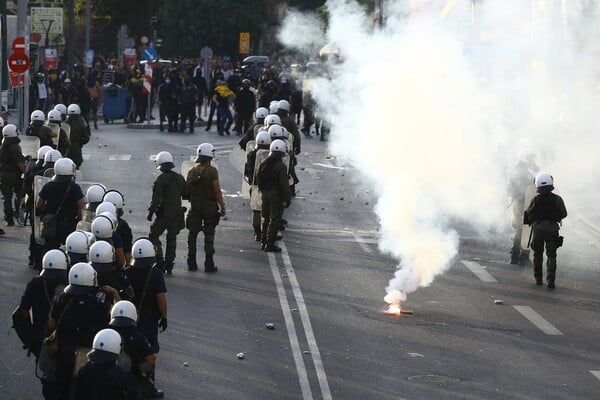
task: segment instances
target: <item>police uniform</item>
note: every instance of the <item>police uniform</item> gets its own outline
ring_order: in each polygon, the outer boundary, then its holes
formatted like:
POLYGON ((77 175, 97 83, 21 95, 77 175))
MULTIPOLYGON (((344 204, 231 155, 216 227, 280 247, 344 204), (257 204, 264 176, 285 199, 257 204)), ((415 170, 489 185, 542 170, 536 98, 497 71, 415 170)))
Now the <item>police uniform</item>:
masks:
POLYGON ((198 163, 188 172, 187 183, 191 208, 188 214, 186 222, 186 226, 188 230, 188 267, 191 271, 197 269, 196 262, 196 253, 197 249, 196 244, 198 234, 201 230, 204 234, 205 268, 205 272, 212 272, 215 268, 213 257, 215 252, 214 245, 215 230, 220 218, 218 210, 217 195, 214 190, 212 183, 219 180, 217 169, 208 161, 202 163, 198 163))
POLYGON ((190 120, 189 121, 189 129, 190 133, 194 132, 195 111, 195 107, 198 97, 198 88, 187 79, 186 80, 180 89, 180 94, 181 120, 180 131, 184 133, 186 126, 186 121, 190 120))
POLYGON ((122 246, 124 253, 126 256, 132 253, 131 252, 133 241, 133 236, 132 231, 129 225, 126 220, 125 220, 118 216, 118 223, 116 233, 120 238, 122 242, 122 246))
POLYGON ((278 230, 281 224, 281 217, 283 212, 284 204, 289 204, 291 199, 291 194, 289 185, 287 168, 280 158, 275 155, 270 155, 268 159, 261 164, 258 173, 258 184, 262 197, 262 215, 264 219, 262 227, 262 237, 263 249, 277 249, 274 245, 278 230))
POLYGON ((0 146, 0 189, 3 198, 4 216, 6 221, 9 226, 14 225, 14 217, 18 215, 18 211, 22 194, 23 182, 20 175, 25 171, 24 157, 20 145, 20 139, 17 137, 4 137, 0 146), (13 193, 14 195, 14 206, 13 203, 13 193))
MULTIPOLYGON (((256 155, 257 151, 262 149, 266 150, 270 149, 268 145, 262 145, 258 144, 256 149, 248 153, 245 168, 244 174, 248 180, 251 186, 251 192, 255 184, 254 182, 255 180, 254 174, 256 166, 256 155)), ((255 233, 255 241, 262 241, 262 231, 261 210, 256 210, 252 209, 252 223, 253 229, 255 233)))
POLYGON ((34 218, 33 218, 35 202, 34 193, 34 182, 35 176, 42 174, 44 159, 31 162, 27 165, 27 169, 24 176, 23 189, 24 196, 26 196, 26 200, 25 205, 29 214, 29 219, 31 230, 29 248, 29 265, 32 266, 41 267, 41 254, 38 253, 42 251, 35 239, 35 235, 34 218))
POLYGON ((562 245, 562 240, 559 236, 559 224, 567 215, 567 211, 562 198, 552 192, 553 186, 538 187, 538 193, 531 201, 525 214, 525 222, 531 225, 533 230, 531 247, 534 252, 534 277, 536 280, 536 284, 541 285, 543 276, 543 257, 544 247, 546 248, 547 262, 547 280, 549 288, 554 288, 556 271, 556 256, 557 248, 562 245))
POLYGON ((73 374, 75 351, 81 347, 91 347, 95 334, 108 324, 111 305, 95 295, 92 287, 88 293, 75 296, 64 292, 53 305, 50 316, 57 324, 58 345, 57 364, 57 382, 59 394, 59 398, 68 398, 73 374))
POLYGON ((64 244, 67 236, 76 229, 79 213, 79 209, 78 202, 84 198, 81 188, 78 184, 72 182, 64 183, 60 183, 52 181, 43 186, 42 190, 40 191, 39 196, 45 203, 44 214, 55 214, 69 186, 68 192, 57 217, 57 228, 55 237, 45 237, 45 250, 58 248, 62 244, 64 244))
POLYGON ((80 115, 70 115, 67 120, 66 123, 70 125, 70 143, 67 152, 67 157, 71 159, 79 169, 83 161, 82 154, 82 146, 89 142, 89 134, 87 130, 86 125, 80 115))
POLYGON ((172 270, 176 254, 176 239, 178 234, 184 227, 184 211, 181 204, 182 197, 186 197, 186 186, 185 179, 177 172, 170 170, 163 170, 154 182, 153 189, 152 198, 149 209, 149 213, 157 216, 150 228, 149 237, 156 247, 158 265, 163 264, 161 243, 159 238, 165 230, 167 231, 165 255, 164 258, 164 268, 168 273, 172 270))
POLYGON ((56 147, 52 138, 53 133, 51 129, 45 125, 44 125, 42 121, 32 121, 30 125, 25 132, 26 136, 34 136, 39 138, 40 143, 40 147, 47 145, 55 149, 56 147))
POLYGON ((163 275, 159 269, 153 266, 140 267, 133 266, 126 269, 128 277, 135 294, 135 297, 131 300, 137 308, 138 314, 138 328, 144 335, 150 344, 153 353, 158 353, 160 348, 158 342, 158 322, 162 316, 156 298, 157 293, 167 293, 166 287, 163 275))
MULTIPOLYGON (((128 278, 127 274, 122 267, 114 267, 107 271, 99 272, 97 276, 98 280, 98 285, 101 287, 106 285, 115 288, 119 293, 119 297, 123 300, 128 300, 132 297, 133 293, 131 293, 131 285, 128 278)), ((112 296, 107 295, 107 302, 113 302, 112 296)), ((93 262, 91 266, 94 266, 93 262)))
POLYGON ((89 360, 78 372, 76 377, 73 400, 143 400, 144 398, 140 386, 132 374, 121 367, 116 365, 114 361, 100 362, 94 362, 89 360))
POLYGON ((301 150, 301 137, 297 126, 295 122, 293 117, 289 115, 289 113, 283 110, 279 110, 277 113, 280 117, 281 122, 282 126, 286 128, 293 136, 293 154, 290 154, 289 176, 293 179, 293 183, 290 189, 293 196, 295 196, 295 186, 299 181, 296 174, 295 169, 296 164, 297 166, 297 160, 296 155, 300 154, 301 150))
POLYGON ((523 222, 523 214, 526 206, 525 201, 527 186, 533 186, 534 177, 530 171, 532 165, 521 159, 515 166, 511 172, 509 180, 508 190, 511 197, 512 213, 513 244, 511 250, 511 264, 518 264, 520 259, 523 222))

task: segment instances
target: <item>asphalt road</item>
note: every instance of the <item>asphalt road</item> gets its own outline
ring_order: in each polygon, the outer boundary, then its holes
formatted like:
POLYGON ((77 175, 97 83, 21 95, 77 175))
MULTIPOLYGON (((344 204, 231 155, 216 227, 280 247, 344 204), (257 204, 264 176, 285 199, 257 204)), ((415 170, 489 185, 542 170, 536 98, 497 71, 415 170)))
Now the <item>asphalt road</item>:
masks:
MULTIPOLYGON (((168 399, 597 399, 600 388, 600 298, 599 234, 575 217, 565 222, 566 247, 559 251, 559 272, 556 291, 533 285, 531 268, 508 265, 509 232, 492 232, 483 238, 463 223, 454 224, 461 237, 460 253, 451 269, 428 287, 411 294, 404 307, 415 311, 413 316, 384 316, 383 294, 397 263, 377 250, 377 221, 372 211, 376 200, 363 181, 359 186, 357 173, 329 155, 323 142, 304 140, 298 168, 298 196, 286 212, 289 225, 284 234, 284 252, 275 255, 262 252, 253 240, 248 201, 240 196, 241 176, 229 163, 229 152, 237 146, 237 137, 219 137, 213 132, 162 134, 155 130, 126 129, 124 125, 102 125, 84 149, 85 160, 82 170, 85 181, 101 182, 125 194, 127 218, 136 237, 147 236, 149 223, 145 219, 152 183, 157 173, 152 157, 163 149, 172 152, 179 164, 193 155, 197 144, 208 141, 214 144, 229 217, 217 227, 215 259, 220 272, 213 274, 186 271, 184 232, 178 238, 178 256, 173 276, 167 278, 170 328, 159 336, 160 346, 156 385, 165 390, 168 399)), ((0 314, 2 318, 0 349, 0 399, 41 399, 41 387, 34 376, 34 362, 24 354, 10 325, 10 314, 19 301, 23 288, 35 272, 27 267, 27 228, 12 226, 0 240, 0 314)))

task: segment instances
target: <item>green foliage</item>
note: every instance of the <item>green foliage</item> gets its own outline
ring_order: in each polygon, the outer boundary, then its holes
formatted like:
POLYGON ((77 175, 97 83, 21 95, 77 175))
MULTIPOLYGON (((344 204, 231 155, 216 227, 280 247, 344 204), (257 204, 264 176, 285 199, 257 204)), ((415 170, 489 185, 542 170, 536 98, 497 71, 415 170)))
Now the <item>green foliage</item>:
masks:
POLYGON ((231 56, 238 56, 239 32, 251 32, 251 46, 255 48, 258 38, 266 27, 266 17, 260 0, 248 0, 244 1, 228 0, 179 0, 164 2, 159 13, 164 41, 162 56, 176 56, 199 57, 200 49, 204 46, 210 46, 216 54, 227 54, 231 56))

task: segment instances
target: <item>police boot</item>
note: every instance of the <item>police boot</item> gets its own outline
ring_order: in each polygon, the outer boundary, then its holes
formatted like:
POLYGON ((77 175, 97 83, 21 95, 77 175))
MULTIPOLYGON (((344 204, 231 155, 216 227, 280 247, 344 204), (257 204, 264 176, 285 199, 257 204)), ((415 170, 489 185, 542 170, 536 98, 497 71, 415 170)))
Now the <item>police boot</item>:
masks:
POLYGON ((543 283, 543 275, 541 267, 537 268, 536 266, 534 269, 534 276, 536 283, 536 285, 542 285, 543 283))
POLYGON ((266 252, 281 252, 281 248, 276 245, 273 243, 267 243, 263 250, 266 252))
POLYGON ((204 264, 205 268, 205 272, 208 273, 217 272, 219 267, 215 266, 214 261, 212 255, 206 255, 205 261, 204 264))
POLYGON ((188 254, 187 260, 188 270, 191 271, 196 271, 198 268, 196 260, 196 255, 194 254, 188 254))
POLYGON ((551 289, 555 289, 555 282, 556 262, 556 258, 554 257, 549 257, 547 261, 547 287, 551 289))

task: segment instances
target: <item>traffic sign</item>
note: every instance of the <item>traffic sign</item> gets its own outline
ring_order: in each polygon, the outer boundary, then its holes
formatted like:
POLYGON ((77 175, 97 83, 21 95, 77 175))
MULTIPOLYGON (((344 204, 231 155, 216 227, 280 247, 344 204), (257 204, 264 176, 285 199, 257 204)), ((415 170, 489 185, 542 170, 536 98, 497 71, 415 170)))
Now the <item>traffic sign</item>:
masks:
POLYGON ((151 62, 155 61, 157 58, 157 54, 156 50, 152 47, 149 47, 145 49, 143 53, 143 57, 146 61, 151 62))
POLYGON ((26 44, 25 37, 16 37, 12 43, 12 49, 17 53, 23 53, 25 52, 26 44))
POLYGON ((14 53, 9 57, 8 62, 8 66, 10 70, 16 73, 24 73, 29 69, 30 63, 29 57, 24 54, 18 53, 14 53))

